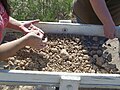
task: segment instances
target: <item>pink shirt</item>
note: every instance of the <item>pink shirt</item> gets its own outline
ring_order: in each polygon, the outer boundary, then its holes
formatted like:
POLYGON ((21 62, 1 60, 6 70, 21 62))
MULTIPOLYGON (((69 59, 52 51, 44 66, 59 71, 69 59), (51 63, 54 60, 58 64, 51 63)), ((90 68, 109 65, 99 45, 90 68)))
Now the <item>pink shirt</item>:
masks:
POLYGON ((9 17, 3 5, 0 3, 0 43, 1 41, 2 40, 5 27, 6 27, 9 20, 9 17))

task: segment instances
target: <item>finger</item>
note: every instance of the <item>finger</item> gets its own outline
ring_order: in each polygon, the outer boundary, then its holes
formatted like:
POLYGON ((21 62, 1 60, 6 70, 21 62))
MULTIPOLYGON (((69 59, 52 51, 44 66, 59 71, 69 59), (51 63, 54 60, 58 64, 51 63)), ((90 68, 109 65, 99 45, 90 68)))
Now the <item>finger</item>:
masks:
POLYGON ((37 46, 34 47, 34 48, 39 50, 45 47, 46 46, 39 45, 37 46))
POLYGON ((40 29, 39 30, 43 35, 44 33, 44 31, 40 29))
POLYGON ((107 37, 110 39, 114 39, 116 37, 113 35, 107 37))
POLYGON ((34 30, 39 30, 39 33, 40 31, 43 35, 45 33, 39 28, 32 24, 31 23, 31 28, 34 30))
POLYGON ((40 46, 44 46, 44 47, 48 44, 44 43, 41 43, 40 46))
POLYGON ((44 34, 43 35, 40 31, 39 33, 39 30, 37 30, 31 29, 30 32, 36 34, 37 37, 41 39, 43 38, 44 34))
POLYGON ((115 33, 111 33, 111 37, 113 40, 116 36, 115 33))
POLYGON ((111 39, 115 38, 115 34, 111 33, 107 34, 109 33, 104 33, 106 38, 111 39))
POLYGON ((30 22, 30 23, 35 24, 35 23, 39 23, 39 20, 33 20, 31 21, 30 22))
POLYGON ((39 32, 36 34, 41 38, 43 38, 44 34, 43 34, 39 32))
POLYGON ((46 43, 41 43, 35 46, 36 48, 37 49, 41 49, 45 47, 46 47, 46 43))
POLYGON ((47 46, 45 45, 40 45, 40 48, 38 49, 41 49, 47 46))
POLYGON ((39 33, 40 31, 43 35, 44 34, 43 30, 42 30, 39 28, 33 25, 32 26, 34 30, 39 30, 39 33))
POLYGON ((39 20, 31 20, 33 21, 28 21, 24 23, 24 26, 27 27, 31 26, 31 24, 39 23, 39 20))
POLYGON ((49 40, 48 39, 47 37, 41 42, 45 43, 49 40))

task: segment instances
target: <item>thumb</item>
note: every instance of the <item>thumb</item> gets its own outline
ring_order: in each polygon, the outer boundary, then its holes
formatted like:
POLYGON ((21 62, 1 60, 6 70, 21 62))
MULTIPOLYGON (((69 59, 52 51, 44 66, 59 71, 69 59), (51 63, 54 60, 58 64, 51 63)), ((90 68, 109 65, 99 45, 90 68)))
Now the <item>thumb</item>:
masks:
POLYGON ((39 23, 39 22, 38 18, 37 20, 33 20, 29 22, 32 24, 39 23))
POLYGON ((47 37, 41 42, 45 43, 49 40, 48 39, 47 37))

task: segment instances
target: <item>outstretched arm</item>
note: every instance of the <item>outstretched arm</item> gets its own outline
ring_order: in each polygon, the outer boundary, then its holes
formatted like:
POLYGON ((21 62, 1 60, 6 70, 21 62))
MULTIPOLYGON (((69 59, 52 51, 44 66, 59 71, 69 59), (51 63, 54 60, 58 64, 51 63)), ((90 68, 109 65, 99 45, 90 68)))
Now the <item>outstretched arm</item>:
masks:
POLYGON ((17 40, 13 41, 3 44, 0 45, 0 60, 3 60, 15 54, 18 50, 22 48, 26 45, 27 41, 26 37, 25 36, 17 40))
POLYGON ((103 24, 104 29, 104 33, 107 38, 113 39, 115 36, 115 23, 114 23, 110 13, 105 2, 105 0, 90 0, 90 2, 92 6, 94 11, 100 20, 103 24))
POLYGON ((42 37, 37 35, 36 36, 37 32, 31 33, 33 32, 29 33, 21 38, 7 43, 3 44, 0 45, 0 60, 3 60, 15 54, 17 51, 25 46, 30 46, 37 49, 41 49, 46 46, 46 42, 48 41, 42 41, 42 37))
POLYGON ((11 17, 9 17, 9 21, 7 27, 7 28, 11 28, 17 30, 24 32, 23 30, 20 29, 22 28, 18 27, 22 25, 22 23, 21 22, 11 17))
POLYGON ((44 32, 32 24, 38 23, 39 21, 40 20, 35 20, 24 22, 26 23, 21 23, 21 22, 11 17, 10 17, 7 27, 8 28, 12 28, 12 29, 20 31, 24 33, 25 34, 30 33, 28 32, 33 32, 27 29, 30 27, 31 27, 33 31, 33 29, 36 30, 40 30, 38 31, 44 33, 44 32))

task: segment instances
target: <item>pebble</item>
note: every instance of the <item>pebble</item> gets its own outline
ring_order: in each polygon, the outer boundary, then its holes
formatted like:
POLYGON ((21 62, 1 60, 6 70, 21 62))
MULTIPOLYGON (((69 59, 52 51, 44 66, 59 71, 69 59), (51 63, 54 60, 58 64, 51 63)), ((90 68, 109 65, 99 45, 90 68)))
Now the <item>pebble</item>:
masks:
POLYGON ((4 65, 4 69, 9 69, 9 65, 4 65))
POLYGON ((14 66, 14 63, 12 61, 8 61, 8 63, 10 66, 14 66))
POLYGON ((93 58, 97 60, 99 56, 96 54, 94 56, 93 54, 93 58))
POLYGON ((97 53, 95 52, 97 51, 93 50, 92 51, 91 50, 89 54, 92 56, 97 53))
POLYGON ((41 56, 45 56, 47 54, 44 52, 40 52, 39 55, 41 56))
POLYGON ((28 46, 25 46, 26 49, 30 49, 32 47, 28 46))
POLYGON ((82 49, 83 54, 88 54, 88 51, 83 49, 83 51, 82 49))
POLYGON ((83 60, 89 60, 90 59, 88 55, 84 55, 83 58, 83 60))
POLYGON ((62 55, 69 55, 66 49, 62 49, 60 53, 62 55))
POLYGON ((102 50, 97 50, 97 54, 98 56, 102 56, 103 53, 102 50))
POLYGON ((99 68, 95 65, 94 65, 91 67, 95 70, 97 70, 99 68))
POLYGON ((105 62, 104 58, 102 57, 98 57, 96 60, 96 64, 100 66, 102 66, 105 62))
POLYGON ((69 58, 69 54, 66 49, 62 49, 60 53, 61 57, 64 59, 68 59, 69 58))
POLYGON ((52 53, 57 53, 58 51, 58 49, 56 48, 52 48, 50 49, 52 53))
POLYGON ((98 48, 98 46, 92 46, 91 48, 95 50, 99 49, 98 48))
POLYGON ((98 37, 93 37, 93 40, 97 42, 98 41, 98 37))

